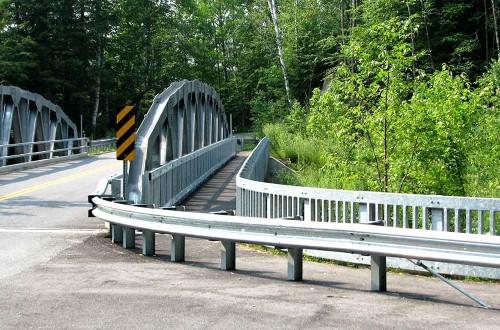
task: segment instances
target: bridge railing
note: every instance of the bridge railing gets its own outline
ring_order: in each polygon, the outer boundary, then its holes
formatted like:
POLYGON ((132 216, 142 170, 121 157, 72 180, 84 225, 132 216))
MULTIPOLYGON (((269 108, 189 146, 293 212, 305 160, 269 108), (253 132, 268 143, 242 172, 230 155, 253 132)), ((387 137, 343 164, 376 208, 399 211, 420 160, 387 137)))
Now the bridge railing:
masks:
POLYGON ((111 138, 109 139, 93 140, 89 141, 88 146, 87 152, 90 154, 94 154, 106 152, 111 151, 116 149, 116 138, 111 138))
POLYGON ((228 161, 235 156, 236 148, 236 139, 233 137, 228 138, 195 151, 180 158, 174 160, 154 170, 145 172, 143 176, 143 196, 142 201, 146 204, 152 204, 157 207, 172 206, 181 201, 189 195, 201 184, 228 161))
POLYGON ((0 166, 8 166, 9 163, 13 164, 30 162, 36 160, 52 159, 56 157, 64 157, 87 152, 87 148, 88 140, 85 138, 75 138, 71 139, 66 139, 43 141, 6 144, 0 145, 0 166))
POLYGON ((305 221, 335 223, 359 223, 377 221, 383 221, 383 225, 389 227, 425 230, 431 230, 473 234, 481 234, 498 235, 500 224, 497 219, 500 208, 500 199, 423 195, 337 190, 290 186, 261 182, 264 178, 269 152, 270 141, 266 138, 261 141, 243 166, 237 177, 237 214, 244 216, 250 216, 270 218, 301 217, 305 221))

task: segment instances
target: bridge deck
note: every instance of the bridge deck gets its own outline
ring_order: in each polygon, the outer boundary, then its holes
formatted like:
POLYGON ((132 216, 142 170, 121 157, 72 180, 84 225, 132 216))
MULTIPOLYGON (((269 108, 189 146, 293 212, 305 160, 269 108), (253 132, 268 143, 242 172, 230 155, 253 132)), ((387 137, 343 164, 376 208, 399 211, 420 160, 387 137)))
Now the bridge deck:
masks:
POLYGON ((201 212, 205 213, 226 210, 235 210, 236 206, 236 188, 235 181, 236 175, 245 160, 249 154, 249 152, 240 152, 224 167, 218 171, 202 186, 198 189, 182 203, 186 206, 186 211, 195 212, 201 212))

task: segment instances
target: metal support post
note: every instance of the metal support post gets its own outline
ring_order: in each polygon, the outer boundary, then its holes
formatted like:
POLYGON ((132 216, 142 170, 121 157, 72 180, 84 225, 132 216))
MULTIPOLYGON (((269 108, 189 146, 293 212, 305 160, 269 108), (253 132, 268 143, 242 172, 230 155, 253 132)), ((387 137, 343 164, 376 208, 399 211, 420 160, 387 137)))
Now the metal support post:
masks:
POLYGON ((229 115, 229 136, 233 136, 233 115, 231 112, 229 115))
MULTIPOLYGON (((385 292, 387 289, 387 281, 386 276, 387 269, 385 256, 371 255, 371 290, 374 291, 385 292)), ((378 225, 379 223, 375 217, 375 204, 359 203, 359 219, 360 223, 368 224, 370 223, 378 225)))
POLYGON ((221 270, 233 270, 235 269, 236 259, 236 245, 234 241, 221 241, 221 270))
POLYGON ((288 251, 288 281, 301 281, 303 277, 303 249, 297 248, 289 248, 288 251))
POLYGON ((123 248, 129 249, 135 247, 135 228, 123 227, 123 248))
POLYGON ((432 227, 431 225, 432 230, 437 231, 443 231, 444 229, 444 224, 443 222, 444 218, 444 214, 443 209, 439 208, 432 208, 431 211, 431 215, 432 227))
POLYGON ((121 197, 121 180, 117 179, 112 179, 111 182, 111 194, 116 195, 120 195, 121 197))
POLYGON ((121 225, 111 224, 111 237, 112 243, 121 243, 123 240, 123 229, 121 225))
POLYGON ((311 222, 312 218, 312 211, 311 200, 309 199, 305 199, 304 202, 303 211, 304 209, 304 221, 307 222, 311 222))
POLYGON ((124 200, 128 200, 127 192, 128 176, 128 164, 126 160, 124 160, 123 163, 123 188, 122 190, 123 194, 123 198, 124 200))
POLYGON ((156 254, 155 253, 155 233, 149 230, 143 230, 142 233, 142 253, 144 256, 148 256, 156 254))
POLYGON ((174 262, 181 262, 185 260, 185 236, 179 235, 174 234, 173 236, 172 234, 171 245, 171 261, 174 262))
POLYGON ((386 274, 387 270, 386 265, 386 256, 371 256, 371 291, 376 291, 383 292, 387 291, 387 283, 386 274))
POLYGON ((367 223, 375 221, 375 206, 374 204, 360 203, 359 206, 359 222, 362 223, 367 223))

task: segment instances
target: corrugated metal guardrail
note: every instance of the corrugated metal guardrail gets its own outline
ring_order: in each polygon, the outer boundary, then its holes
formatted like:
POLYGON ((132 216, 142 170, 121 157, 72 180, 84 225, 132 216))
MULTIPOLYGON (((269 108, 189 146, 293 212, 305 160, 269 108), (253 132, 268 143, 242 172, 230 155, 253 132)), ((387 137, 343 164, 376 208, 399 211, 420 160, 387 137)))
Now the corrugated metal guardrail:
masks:
MULTIPOLYGON (((116 243, 122 243, 125 248, 135 248, 135 230, 141 230, 143 239, 142 248, 143 254, 148 255, 154 254, 155 233, 166 233, 172 235, 172 261, 184 261, 185 245, 185 237, 194 237, 221 241, 221 268, 226 270, 235 268, 235 242, 241 242, 281 246, 289 250, 288 266, 288 276, 290 280, 302 280, 302 256, 301 252, 303 248, 351 253, 359 253, 368 255, 441 261, 464 264, 494 267, 500 268, 500 240, 492 236, 469 235, 457 233, 430 231, 412 231, 404 229, 357 224, 342 224, 242 217, 230 217, 221 215, 181 212, 142 208, 105 201, 97 196, 92 199, 94 206, 93 215, 111 223, 112 227, 112 240, 116 243)), ((385 267, 372 270, 372 290, 385 291, 385 267)))
MULTIPOLYGON (((486 235, 495 236, 499 234, 500 223, 497 218, 500 210, 500 199, 438 196, 336 190, 289 186, 262 182, 266 174, 270 143, 269 139, 265 138, 257 146, 242 167, 236 178, 237 192, 237 215, 272 219, 290 217, 300 217, 306 222, 322 222, 332 224, 345 224, 380 221, 387 227, 409 229, 416 234, 423 231, 452 231, 476 237, 486 235)), ((485 269, 438 263, 431 265, 442 272, 450 274, 496 278, 500 278, 500 271, 496 269, 485 269)), ((311 255, 355 263, 369 263, 366 257, 336 253, 326 253, 312 250, 311 255)), ((403 260, 390 260, 390 266, 400 268, 415 270, 415 266, 403 260)))

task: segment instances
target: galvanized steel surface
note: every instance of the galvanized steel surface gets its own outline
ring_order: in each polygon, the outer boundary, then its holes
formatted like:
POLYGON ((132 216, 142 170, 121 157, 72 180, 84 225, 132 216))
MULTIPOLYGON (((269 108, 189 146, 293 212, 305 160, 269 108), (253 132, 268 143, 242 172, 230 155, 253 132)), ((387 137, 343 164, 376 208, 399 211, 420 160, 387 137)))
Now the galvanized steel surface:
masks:
POLYGON ((137 131, 136 142, 136 158, 131 163, 129 175, 129 193, 127 199, 138 203, 142 201, 143 195, 143 174, 162 166, 174 160, 229 137, 231 134, 229 125, 219 96, 213 88, 199 81, 184 81, 172 83, 165 91, 156 96, 152 105, 137 131))
POLYGON ((463 264, 500 267, 500 242, 496 237, 432 231, 412 231, 405 229, 355 224, 330 224, 299 221, 226 216, 141 208, 108 202, 96 197, 92 201, 97 207, 92 211, 95 216, 111 223, 135 229, 209 239, 282 246, 288 248, 305 248, 398 257, 443 261, 463 264))
POLYGON ((148 204, 152 204, 156 207, 166 207, 175 205, 187 197, 200 185, 216 171, 232 158, 235 156, 236 144, 236 139, 233 137, 218 142, 205 147, 187 155, 172 161, 150 172, 146 172, 143 176, 143 194, 142 203, 148 204))
POLYGON ((403 194, 357 191, 336 190, 282 185, 262 182, 266 171, 269 154, 269 139, 262 140, 249 157, 236 178, 237 188, 237 215, 270 218, 279 218, 300 216, 306 221, 336 223, 356 223, 370 221, 383 220, 386 227, 405 228, 423 230, 451 231, 470 234, 478 234, 499 235, 498 214, 500 210, 500 199, 403 194))
POLYGON ((37 94, 23 90, 17 87, 0 85, 0 166, 8 166, 8 160, 15 158, 17 163, 28 162, 38 159, 49 159, 55 156, 65 156, 80 152, 82 140, 78 140, 78 134, 76 126, 62 110, 56 105, 37 94), (23 155, 19 157, 9 157, 14 155, 23 155))

